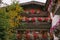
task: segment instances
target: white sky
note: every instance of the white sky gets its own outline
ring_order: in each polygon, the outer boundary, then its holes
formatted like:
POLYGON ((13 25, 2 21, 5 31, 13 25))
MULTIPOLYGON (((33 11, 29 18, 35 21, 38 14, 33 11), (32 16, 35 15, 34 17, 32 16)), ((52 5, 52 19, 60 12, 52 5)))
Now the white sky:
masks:
MULTIPOLYGON (((20 3, 29 2, 30 1, 34 1, 32 0, 18 0, 20 3)), ((12 3, 11 0, 3 0, 4 3, 11 4, 12 3)), ((36 1, 46 3, 46 0, 33 0, 36 1)))

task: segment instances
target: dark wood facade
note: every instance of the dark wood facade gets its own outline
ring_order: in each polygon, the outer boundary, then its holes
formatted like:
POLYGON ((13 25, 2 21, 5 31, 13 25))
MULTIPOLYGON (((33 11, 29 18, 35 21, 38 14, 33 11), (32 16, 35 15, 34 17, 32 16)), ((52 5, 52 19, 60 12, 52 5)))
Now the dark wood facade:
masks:
POLYGON ((51 20, 52 19, 48 16, 50 16, 49 12, 44 9, 46 9, 46 5, 43 3, 38 2, 34 1, 30 1, 32 2, 22 3, 21 6, 23 7, 24 11, 24 13, 19 14, 23 17, 32 18, 34 17, 39 18, 39 17, 44 18, 43 20, 46 18, 48 18, 49 17, 51 19, 50 20, 44 21, 37 21, 38 22, 34 21, 28 21, 30 22, 20 20, 20 21, 22 25, 19 25, 18 29, 21 30, 19 29, 24 30, 28 29, 31 30, 29 29, 35 30, 48 29, 49 30, 51 26, 51 20), (30 10, 33 9, 34 11, 34 13, 31 13, 30 10), (36 12, 39 10, 39 13, 36 12))
POLYGON ((55 15, 60 15, 60 5, 56 10, 55 15))

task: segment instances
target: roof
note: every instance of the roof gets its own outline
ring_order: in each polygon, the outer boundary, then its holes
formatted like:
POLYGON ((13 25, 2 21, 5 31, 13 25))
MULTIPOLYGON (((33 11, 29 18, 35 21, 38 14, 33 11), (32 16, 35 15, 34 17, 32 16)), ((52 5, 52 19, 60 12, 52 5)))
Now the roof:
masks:
POLYGON ((29 1, 31 2, 22 3, 19 5, 24 5, 35 4, 44 6, 46 4, 41 2, 35 1, 29 1))

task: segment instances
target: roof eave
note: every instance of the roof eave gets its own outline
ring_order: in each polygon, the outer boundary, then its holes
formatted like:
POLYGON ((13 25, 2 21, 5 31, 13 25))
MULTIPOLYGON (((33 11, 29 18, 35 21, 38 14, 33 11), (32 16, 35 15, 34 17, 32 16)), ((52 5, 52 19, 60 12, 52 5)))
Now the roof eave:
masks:
POLYGON ((46 4, 44 3, 43 3, 35 1, 29 1, 31 2, 21 3, 20 4, 21 6, 31 4, 35 4, 44 6, 46 4))

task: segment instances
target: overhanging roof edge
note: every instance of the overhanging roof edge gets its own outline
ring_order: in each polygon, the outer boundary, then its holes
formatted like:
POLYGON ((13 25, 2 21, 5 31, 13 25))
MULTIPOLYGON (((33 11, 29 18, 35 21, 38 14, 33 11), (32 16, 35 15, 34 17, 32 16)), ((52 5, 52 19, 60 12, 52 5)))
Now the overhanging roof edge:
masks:
POLYGON ((25 5, 32 4, 36 4, 44 6, 46 4, 41 2, 35 1, 29 1, 31 2, 20 3, 20 5, 25 5))

